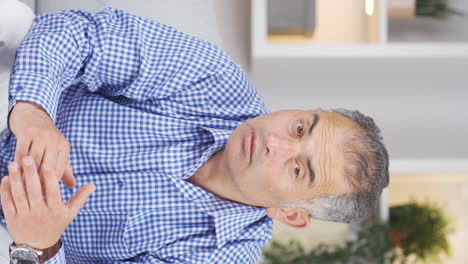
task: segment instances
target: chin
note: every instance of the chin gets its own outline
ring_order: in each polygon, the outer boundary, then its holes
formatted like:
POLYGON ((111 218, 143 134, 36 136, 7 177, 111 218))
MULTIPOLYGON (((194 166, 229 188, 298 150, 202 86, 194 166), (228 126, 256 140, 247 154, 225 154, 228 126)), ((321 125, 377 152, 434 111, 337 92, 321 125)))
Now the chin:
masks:
POLYGON ((242 131, 237 131, 237 128, 230 136, 224 148, 225 156, 229 170, 234 170, 238 172, 244 170, 249 163, 248 158, 245 156, 243 148, 243 135, 242 131))

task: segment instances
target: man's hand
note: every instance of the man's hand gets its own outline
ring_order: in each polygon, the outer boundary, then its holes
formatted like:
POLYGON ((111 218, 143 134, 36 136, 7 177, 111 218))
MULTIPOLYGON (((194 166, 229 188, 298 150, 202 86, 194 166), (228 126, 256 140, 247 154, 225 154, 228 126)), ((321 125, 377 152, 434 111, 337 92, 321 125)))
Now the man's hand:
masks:
POLYGON ((63 232, 68 225, 77 215, 80 210, 87 200, 89 196, 95 189, 94 184, 88 184, 82 187, 70 201, 65 203, 62 202, 60 186, 53 170, 45 164, 41 169, 44 175, 45 193, 45 198, 41 190, 41 183, 33 159, 29 157, 25 157, 22 161, 22 173, 20 166, 15 162, 10 163, 8 167, 9 171, 9 176, 5 176, 2 180, 0 193, 1 197, 1 202, 7 225, 7 229, 16 244, 24 244, 40 250, 50 247, 56 243, 60 238, 63 232))
POLYGON ((63 180, 64 184, 70 187, 74 187, 76 183, 73 173, 72 167, 69 161, 70 145, 68 141, 58 129, 45 111, 39 106, 33 103, 27 102, 18 102, 12 110, 8 121, 11 130, 17 139, 14 162, 20 163, 23 158, 28 155, 33 158, 36 165, 39 169, 45 166, 54 169, 57 173, 58 178, 63 180))

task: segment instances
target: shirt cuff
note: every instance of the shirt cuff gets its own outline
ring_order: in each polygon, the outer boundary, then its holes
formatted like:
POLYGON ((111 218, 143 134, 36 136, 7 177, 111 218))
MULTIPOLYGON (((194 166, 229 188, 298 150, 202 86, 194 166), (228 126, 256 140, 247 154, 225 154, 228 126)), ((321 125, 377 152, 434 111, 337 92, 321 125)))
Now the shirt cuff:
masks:
POLYGON ((60 249, 54 257, 45 262, 47 264, 65 264, 66 262, 64 248, 64 244, 62 241, 62 245, 60 249))
POLYGON ((9 105, 7 121, 9 126, 9 117, 14 106, 20 101, 26 101, 34 103, 43 108, 54 122, 55 122, 56 109, 58 104, 58 100, 60 96, 60 88, 51 80, 45 76, 33 73, 15 73, 12 78, 10 83, 9 98, 9 105))

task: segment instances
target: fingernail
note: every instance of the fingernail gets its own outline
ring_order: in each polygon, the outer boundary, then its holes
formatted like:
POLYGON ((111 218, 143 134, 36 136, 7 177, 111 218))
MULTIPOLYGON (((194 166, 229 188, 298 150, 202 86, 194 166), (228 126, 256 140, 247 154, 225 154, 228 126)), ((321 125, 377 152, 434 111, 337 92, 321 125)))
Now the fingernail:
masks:
POLYGON ((23 160, 23 164, 27 166, 31 166, 33 163, 33 162, 32 158, 28 157, 25 157, 23 160))

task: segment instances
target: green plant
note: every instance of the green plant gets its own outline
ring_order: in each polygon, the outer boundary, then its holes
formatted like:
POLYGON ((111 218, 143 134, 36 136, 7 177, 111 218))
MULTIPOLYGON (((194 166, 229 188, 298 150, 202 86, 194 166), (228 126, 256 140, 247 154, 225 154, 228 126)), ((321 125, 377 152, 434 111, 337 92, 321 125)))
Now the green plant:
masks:
POLYGON ((357 235, 357 239, 353 241, 347 241, 345 245, 341 246, 322 244, 307 252, 297 241, 291 241, 287 244, 282 244, 274 240, 263 252, 266 264, 289 264, 328 263, 336 264, 379 263, 407 263, 411 260, 426 262, 430 260, 433 263, 440 262, 440 253, 450 255, 450 246, 447 239, 447 235, 454 231, 453 220, 448 217, 439 205, 430 202, 418 203, 414 201, 407 205, 390 208, 391 221, 387 223, 382 223, 374 216, 361 224, 361 229, 357 235))
POLYGON ((416 0, 416 15, 419 16, 423 16, 441 19, 447 17, 452 14, 455 15, 463 15, 464 13, 458 10, 454 9, 447 4, 445 0, 416 0))
POLYGON ((422 261, 441 262, 440 255, 443 254, 450 256, 451 252, 447 236, 454 231, 453 224, 453 220, 447 216, 440 205, 426 201, 420 204, 414 201, 409 204, 401 206, 390 208, 390 226, 391 234, 398 234, 391 239, 397 247, 401 249, 399 257, 402 261, 412 255, 422 261))
POLYGON ((379 223, 374 217, 372 221, 366 222, 362 230, 358 232, 357 240, 353 241, 347 241, 345 245, 341 246, 321 244, 307 253, 297 241, 291 241, 287 244, 282 244, 273 240, 270 246, 263 252, 266 264, 294 264, 327 263, 337 264, 386 263, 386 259, 391 261, 394 259, 392 252, 393 244, 388 238, 389 225, 385 223, 379 223))

